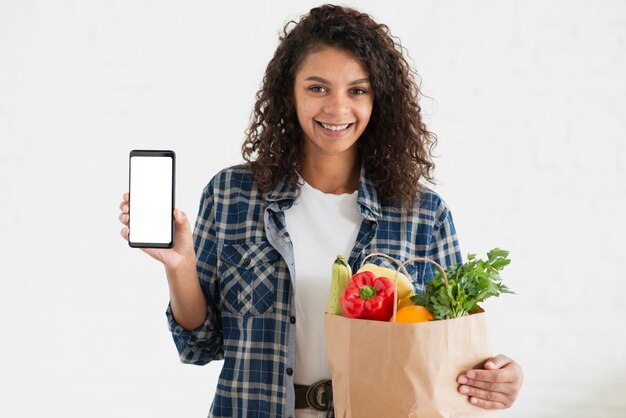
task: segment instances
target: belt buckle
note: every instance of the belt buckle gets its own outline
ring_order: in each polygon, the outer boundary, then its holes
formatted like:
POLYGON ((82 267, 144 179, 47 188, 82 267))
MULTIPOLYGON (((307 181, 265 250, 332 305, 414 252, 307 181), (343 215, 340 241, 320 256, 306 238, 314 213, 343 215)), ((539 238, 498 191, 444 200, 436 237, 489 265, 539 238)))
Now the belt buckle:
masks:
POLYGON ((322 411, 327 411, 329 407, 330 394, 332 389, 330 380, 321 380, 309 386, 307 390, 306 397, 307 403, 309 407, 322 411))

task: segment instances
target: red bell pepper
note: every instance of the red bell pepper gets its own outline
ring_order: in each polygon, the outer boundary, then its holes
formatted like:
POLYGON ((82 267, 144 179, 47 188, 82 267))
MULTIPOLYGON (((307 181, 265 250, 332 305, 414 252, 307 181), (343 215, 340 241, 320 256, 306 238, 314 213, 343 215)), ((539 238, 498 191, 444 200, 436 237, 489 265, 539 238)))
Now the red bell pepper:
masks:
POLYGON ((340 299, 343 317, 387 321, 393 316, 394 295, 394 290, 393 283, 388 279, 384 277, 378 277, 373 273, 369 271, 365 271, 353 275, 348 284, 340 299))

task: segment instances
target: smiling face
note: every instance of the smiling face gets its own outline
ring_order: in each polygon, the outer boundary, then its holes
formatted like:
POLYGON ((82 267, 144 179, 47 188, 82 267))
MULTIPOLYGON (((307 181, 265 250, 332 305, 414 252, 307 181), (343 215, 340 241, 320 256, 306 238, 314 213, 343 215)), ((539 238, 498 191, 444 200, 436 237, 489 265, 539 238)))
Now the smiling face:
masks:
POLYGON ((307 158, 314 158, 322 156, 356 155, 356 143, 368 124, 373 108, 373 95, 369 81, 369 76, 366 68, 354 55, 347 51, 329 46, 321 46, 312 50, 302 62, 296 74, 294 86, 295 103, 298 120, 303 132, 304 146, 307 158))

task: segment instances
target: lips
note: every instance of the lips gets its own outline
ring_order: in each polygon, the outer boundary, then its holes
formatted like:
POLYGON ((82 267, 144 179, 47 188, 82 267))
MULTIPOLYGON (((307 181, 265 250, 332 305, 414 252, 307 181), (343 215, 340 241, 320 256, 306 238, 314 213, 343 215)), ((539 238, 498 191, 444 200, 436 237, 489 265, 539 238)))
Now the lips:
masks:
POLYGON ((346 130, 351 124, 352 123, 338 124, 332 124, 321 122, 319 122, 322 127, 329 130, 335 131, 339 131, 346 130))
POLYGON ((321 129, 324 134, 331 137, 340 137, 348 133, 354 126, 356 122, 338 124, 336 123, 328 123, 316 121, 317 124, 321 129))

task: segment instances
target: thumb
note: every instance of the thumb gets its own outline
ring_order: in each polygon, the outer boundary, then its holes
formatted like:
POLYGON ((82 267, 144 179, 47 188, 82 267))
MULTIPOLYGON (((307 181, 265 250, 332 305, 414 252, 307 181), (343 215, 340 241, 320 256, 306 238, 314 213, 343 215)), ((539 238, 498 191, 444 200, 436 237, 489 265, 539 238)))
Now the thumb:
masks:
POLYGON ((188 220, 186 214, 182 211, 176 208, 174 211, 174 216, 177 228, 187 228, 188 226, 188 220))
POLYGON ((488 370, 496 370, 501 368, 505 366, 510 363, 511 363, 512 360, 507 357, 503 355, 500 354, 493 357, 487 359, 485 363, 484 368, 488 370))

